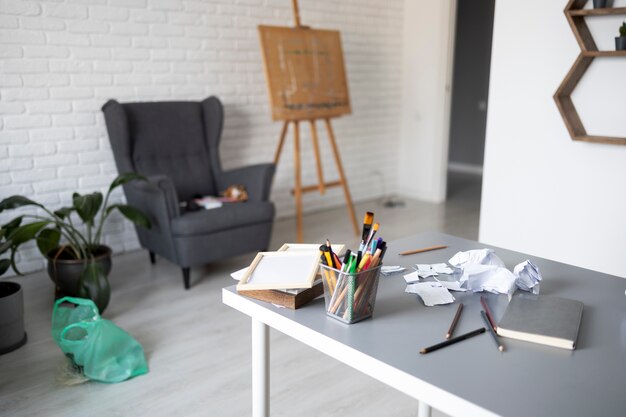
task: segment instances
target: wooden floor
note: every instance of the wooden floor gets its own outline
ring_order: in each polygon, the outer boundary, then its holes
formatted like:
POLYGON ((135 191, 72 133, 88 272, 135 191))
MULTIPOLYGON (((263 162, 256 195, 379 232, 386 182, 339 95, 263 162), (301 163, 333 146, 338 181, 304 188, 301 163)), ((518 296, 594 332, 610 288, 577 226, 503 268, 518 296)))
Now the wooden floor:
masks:
MULTIPOLYGON (((243 256, 192 270, 192 289, 184 291, 180 268, 160 258, 153 267, 145 250, 116 256, 110 278, 113 290, 111 304, 104 315, 134 336, 145 348, 150 368, 149 374, 118 384, 87 383, 67 387, 56 381, 63 355, 50 337, 53 285, 43 271, 19 279, 24 288, 26 324, 29 342, 21 349, 0 357, 0 416, 14 417, 49 416, 201 416, 238 417, 251 415, 250 319, 221 304, 221 288, 233 283, 229 273, 243 267, 251 261, 253 254, 243 256)), ((273 330, 271 336, 271 416, 386 416, 417 416, 417 403, 412 399, 273 330)), ((457 182, 450 187, 449 202, 438 205, 406 200, 404 207, 386 208, 381 200, 356 205, 360 217, 367 210, 374 211, 381 226, 379 234, 390 240, 428 230, 436 230, 476 240, 478 227, 480 181, 473 180, 468 183, 457 182)), ((319 242, 327 237, 354 246, 355 241, 343 207, 305 216, 305 241, 319 242)), ((287 219, 276 222, 272 242, 272 249, 295 239, 295 220, 287 219)))

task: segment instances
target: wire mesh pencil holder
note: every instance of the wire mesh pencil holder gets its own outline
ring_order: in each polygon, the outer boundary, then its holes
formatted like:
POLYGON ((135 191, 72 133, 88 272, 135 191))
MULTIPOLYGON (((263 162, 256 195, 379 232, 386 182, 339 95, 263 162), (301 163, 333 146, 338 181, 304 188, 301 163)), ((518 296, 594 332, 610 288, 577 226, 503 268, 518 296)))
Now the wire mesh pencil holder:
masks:
POLYGON ((343 273, 340 271, 322 264, 320 270, 324 287, 324 294, 326 311, 327 315, 345 323, 350 324, 363 320, 372 316, 378 287, 380 272, 382 265, 353 274, 343 273))

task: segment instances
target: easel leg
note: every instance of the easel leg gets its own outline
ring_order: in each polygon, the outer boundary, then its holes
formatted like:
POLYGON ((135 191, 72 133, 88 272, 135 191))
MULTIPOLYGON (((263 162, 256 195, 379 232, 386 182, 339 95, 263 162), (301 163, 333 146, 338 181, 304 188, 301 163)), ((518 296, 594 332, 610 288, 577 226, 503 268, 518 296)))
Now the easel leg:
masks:
POLYGON ((269 328, 264 323, 253 318, 252 322, 252 413, 253 417, 269 417, 269 328))
POLYGON ((334 133, 330 121, 331 120, 326 117, 325 122, 333 152, 338 171, 344 192, 346 203, 349 213, 349 215, 352 221, 355 233, 358 237, 359 233, 359 229, 353 205, 347 182, 343 168, 338 148, 336 143, 334 133))
POLYGON ((314 120, 310 120, 310 124, 311 128, 312 138, 314 153, 316 160, 318 179, 318 186, 320 194, 325 194, 325 184, 323 175, 321 159, 319 149, 318 139, 316 127, 314 120))
POLYGON ((278 146, 275 154, 274 163, 277 167, 279 161, 287 131, 288 129, 289 121, 285 121, 283 125, 280 137, 278 146))
POLYGON ((303 234, 302 211, 302 194, 301 177, 300 154, 299 131, 299 122, 294 120, 294 157, 295 179, 294 193, 296 206, 297 226, 297 242, 303 242, 303 234))

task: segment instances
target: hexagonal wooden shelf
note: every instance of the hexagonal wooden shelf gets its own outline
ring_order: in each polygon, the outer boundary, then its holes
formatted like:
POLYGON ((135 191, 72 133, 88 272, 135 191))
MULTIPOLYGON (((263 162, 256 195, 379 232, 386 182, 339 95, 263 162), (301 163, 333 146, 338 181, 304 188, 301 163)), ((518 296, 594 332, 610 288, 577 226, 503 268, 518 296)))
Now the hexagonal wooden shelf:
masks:
POLYGON ((554 99, 570 135, 572 140, 610 144, 626 145, 626 138, 588 135, 571 98, 572 93, 590 65, 596 57, 626 57, 626 51, 598 51, 596 44, 585 20, 586 17, 626 14, 626 7, 595 9, 583 9, 588 0, 570 0, 564 10, 565 15, 579 45, 581 52, 573 65, 554 95, 554 99))

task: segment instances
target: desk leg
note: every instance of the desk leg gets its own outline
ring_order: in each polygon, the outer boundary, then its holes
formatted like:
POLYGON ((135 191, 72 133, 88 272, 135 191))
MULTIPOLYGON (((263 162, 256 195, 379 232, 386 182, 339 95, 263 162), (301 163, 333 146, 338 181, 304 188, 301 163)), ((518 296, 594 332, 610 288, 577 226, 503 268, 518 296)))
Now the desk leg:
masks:
POLYGON ((418 410, 418 417, 431 417, 431 408, 428 404, 423 401, 419 401, 418 410))
POLYGON ((252 319, 252 417, 269 417, 269 327, 259 320, 252 319))

